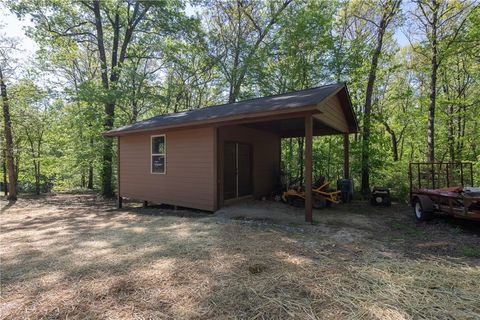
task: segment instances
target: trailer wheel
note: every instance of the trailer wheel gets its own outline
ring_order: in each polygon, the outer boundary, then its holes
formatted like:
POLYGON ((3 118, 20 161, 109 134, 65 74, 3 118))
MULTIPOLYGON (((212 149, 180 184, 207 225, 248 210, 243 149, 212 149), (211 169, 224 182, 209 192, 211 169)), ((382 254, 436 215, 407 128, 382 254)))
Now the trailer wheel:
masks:
POLYGON ((427 221, 431 219, 432 217, 432 212, 424 209, 426 209, 426 204, 422 203, 421 199, 417 198, 416 197, 413 203, 413 208, 415 216, 415 218, 419 221, 427 221))

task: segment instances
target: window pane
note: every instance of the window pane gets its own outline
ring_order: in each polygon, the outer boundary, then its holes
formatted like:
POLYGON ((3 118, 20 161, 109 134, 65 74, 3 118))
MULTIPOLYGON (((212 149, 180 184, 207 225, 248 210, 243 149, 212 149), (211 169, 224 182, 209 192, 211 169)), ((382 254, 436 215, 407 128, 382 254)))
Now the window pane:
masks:
POLYGON ((152 172, 157 173, 164 173, 165 171, 165 158, 162 154, 162 156, 152 156, 152 172))
POLYGON ((164 154, 165 152, 165 137, 163 136, 159 137, 153 137, 152 140, 152 153, 155 154, 164 154))

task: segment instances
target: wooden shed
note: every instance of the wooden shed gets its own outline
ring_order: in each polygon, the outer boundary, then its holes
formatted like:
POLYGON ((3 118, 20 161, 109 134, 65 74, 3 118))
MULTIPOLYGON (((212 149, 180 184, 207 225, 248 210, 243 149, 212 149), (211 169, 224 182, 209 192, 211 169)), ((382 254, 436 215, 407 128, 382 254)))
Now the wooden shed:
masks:
MULTIPOLYGON (((345 176, 349 176, 348 149, 348 134, 358 132, 357 124, 346 85, 334 84, 310 89, 203 108, 177 113, 158 116, 106 132, 105 136, 118 137, 118 194, 120 207, 122 197, 212 211, 216 210, 230 200, 268 195, 278 180, 281 161, 281 139, 289 137, 305 137, 305 189, 311 191, 312 179, 312 136, 344 134, 345 176)), ((306 220, 311 222, 311 197, 306 198, 306 220)))

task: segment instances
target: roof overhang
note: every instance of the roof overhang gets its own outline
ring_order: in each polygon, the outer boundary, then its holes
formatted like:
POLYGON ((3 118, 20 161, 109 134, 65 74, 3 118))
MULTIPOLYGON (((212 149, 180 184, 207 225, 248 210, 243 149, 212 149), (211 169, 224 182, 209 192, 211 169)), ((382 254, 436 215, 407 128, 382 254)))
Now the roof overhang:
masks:
MULTIPOLYGON (((337 95, 340 102, 341 108, 347 124, 346 127, 336 127, 328 123, 323 122, 321 126, 317 125, 317 131, 314 127, 314 135, 320 135, 354 133, 358 132, 358 126, 346 84, 344 84, 317 103, 298 107, 239 114, 234 114, 217 118, 194 121, 178 124, 155 126, 151 126, 143 128, 136 128, 129 130, 128 126, 108 131, 102 134, 107 137, 122 136, 137 133, 152 131, 164 131, 181 130, 205 127, 218 127, 230 125, 253 125, 256 123, 265 123, 275 121, 282 121, 290 119, 297 119, 305 116, 311 114, 317 121, 322 122, 318 116, 322 114, 321 107, 324 102, 337 95)), ((293 130, 291 134, 281 134, 284 136, 301 136, 300 133, 293 134, 293 130)), ((148 122, 148 119, 143 122, 148 122)))

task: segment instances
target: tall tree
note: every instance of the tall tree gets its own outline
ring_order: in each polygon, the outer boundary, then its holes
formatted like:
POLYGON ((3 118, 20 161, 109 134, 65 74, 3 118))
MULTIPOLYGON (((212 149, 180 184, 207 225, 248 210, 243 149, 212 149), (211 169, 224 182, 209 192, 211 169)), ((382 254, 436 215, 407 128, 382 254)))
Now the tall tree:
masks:
MULTIPOLYGON (((121 12, 119 6, 112 10, 108 7, 102 8, 106 14, 102 15, 101 8, 102 6, 100 0, 95 0, 92 5, 86 2, 82 2, 87 8, 93 11, 97 43, 100 62, 101 77, 103 88, 107 91, 116 89, 118 80, 120 79, 122 67, 125 61, 128 48, 132 40, 133 35, 138 25, 145 16, 150 7, 148 3, 143 4, 139 1, 134 4, 127 2, 126 14, 126 18, 121 19, 121 12), (109 65, 107 59, 107 48, 104 35, 104 24, 107 20, 111 25, 113 36, 110 54, 111 60, 109 65), (124 29, 123 40, 121 38, 121 30, 124 29)), ((102 194, 108 197, 114 194, 112 182, 113 139, 104 139, 102 170, 102 194)), ((104 129, 107 131, 113 128, 115 112, 116 100, 113 94, 112 98, 105 102, 105 108, 104 129)))
MULTIPOLYGON (((333 44, 333 38, 330 34, 334 20, 333 14, 337 8, 337 4, 326 1, 310 0, 291 4, 285 9, 281 19, 277 22, 275 34, 267 40, 267 44, 258 49, 257 58, 249 67, 251 75, 250 80, 254 84, 261 95, 268 95, 310 88, 326 82, 332 80, 329 65, 331 61, 331 52, 333 44)), ((290 160, 286 167, 293 176, 303 180, 304 138, 291 138, 283 143, 283 147, 288 149, 286 155, 290 160), (296 153, 296 161, 290 156, 296 153)), ((313 147, 317 151, 318 143, 313 147)))
POLYGON ((358 15, 359 19, 365 20, 373 25, 376 36, 375 47, 372 54, 370 68, 368 74, 368 79, 365 94, 365 100, 363 112, 362 149, 361 185, 361 190, 362 194, 366 195, 370 193, 370 174, 369 169, 370 139, 371 115, 372 101, 379 59, 382 52, 384 37, 388 27, 392 20, 399 11, 401 0, 387 0, 384 2, 379 2, 378 5, 379 12, 372 11, 372 9, 367 10, 367 14, 363 15, 358 15))
POLYGON ((260 46, 280 17, 285 9, 293 0, 284 0, 280 2, 274 1, 260 2, 262 1, 224 1, 216 0, 207 13, 209 17, 208 23, 214 55, 219 62, 220 68, 225 78, 228 85, 228 102, 231 103, 236 101, 239 97, 241 89, 248 71, 260 46))
POLYGON ((449 56, 456 52, 455 44, 459 35, 464 27, 473 4, 468 1, 426 0, 415 0, 416 7, 412 12, 415 22, 412 34, 416 35, 420 32, 420 45, 417 51, 430 61, 430 75, 429 96, 428 119, 428 130, 427 135, 428 153, 427 157, 430 162, 435 161, 435 117, 437 98, 437 90, 438 70, 443 61, 449 56))
MULTIPOLYGON (((128 56, 129 47, 144 34, 155 34, 158 38, 168 31, 175 32, 173 25, 183 22, 178 11, 182 4, 181 2, 164 2, 124 0, 118 1, 105 1, 95 0, 91 1, 65 2, 37 0, 33 1, 13 1, 9 2, 11 10, 22 16, 29 14, 37 27, 31 31, 39 42, 47 43, 52 46, 64 45, 77 46, 88 43, 94 47, 92 54, 98 54, 100 70, 100 79, 103 90, 104 118, 103 124, 104 130, 110 130, 114 124, 118 93, 122 70, 128 56)), ((106 196, 112 196, 114 192, 112 181, 113 177, 112 162, 114 153, 113 148, 113 139, 105 138, 103 142, 101 179, 102 183, 102 194, 106 196)))
POLYGON ((23 148, 26 152, 32 165, 33 178, 35 187, 34 192, 39 195, 42 188, 42 170, 44 151, 45 135, 50 121, 54 121, 54 119, 49 119, 49 101, 46 93, 36 86, 34 82, 42 83, 36 80, 34 76, 30 76, 29 79, 20 79, 12 89, 12 91, 15 96, 14 107, 16 111, 15 123, 19 133, 23 137, 24 143, 23 148))
POLYGON ((9 190, 7 199, 13 201, 17 201, 17 174, 14 162, 14 145, 12 131, 12 125, 10 111, 9 99, 7 91, 7 85, 6 80, 7 72, 11 71, 12 65, 11 51, 16 49, 13 40, 0 35, 0 93, 2 100, 2 104, 4 123, 4 128, 6 167, 8 172, 9 184, 9 190))

